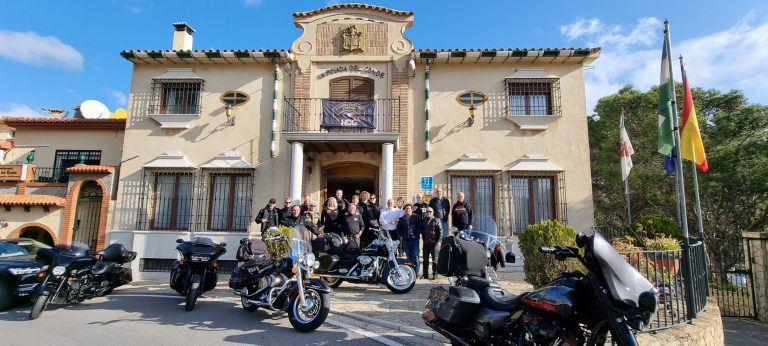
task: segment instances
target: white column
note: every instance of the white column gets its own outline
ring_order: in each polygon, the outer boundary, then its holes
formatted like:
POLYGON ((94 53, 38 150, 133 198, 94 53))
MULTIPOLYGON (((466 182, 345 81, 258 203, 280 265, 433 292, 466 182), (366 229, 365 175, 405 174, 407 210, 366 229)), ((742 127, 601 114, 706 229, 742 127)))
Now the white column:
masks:
POLYGON ((303 143, 295 142, 291 144, 292 151, 291 162, 291 171, 289 193, 290 198, 296 202, 301 200, 301 196, 303 165, 303 143))
POLYGON ((393 162, 394 148, 394 144, 388 143, 384 143, 382 146, 381 187, 380 200, 380 204, 385 206, 387 200, 393 197, 393 182, 394 166, 393 162))

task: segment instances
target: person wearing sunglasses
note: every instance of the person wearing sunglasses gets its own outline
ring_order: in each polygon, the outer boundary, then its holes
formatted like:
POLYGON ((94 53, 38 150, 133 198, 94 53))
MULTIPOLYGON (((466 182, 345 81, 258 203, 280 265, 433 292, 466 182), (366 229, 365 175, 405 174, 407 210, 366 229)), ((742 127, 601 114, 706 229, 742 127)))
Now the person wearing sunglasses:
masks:
POLYGON ((437 254, 440 244, 441 238, 443 234, 442 229, 442 223, 440 219, 434 216, 434 209, 430 207, 426 207, 423 218, 422 243, 423 249, 423 273, 422 278, 425 279, 435 280, 436 276, 437 262, 437 254), (428 276, 429 266, 430 262, 432 265, 432 275, 428 276))

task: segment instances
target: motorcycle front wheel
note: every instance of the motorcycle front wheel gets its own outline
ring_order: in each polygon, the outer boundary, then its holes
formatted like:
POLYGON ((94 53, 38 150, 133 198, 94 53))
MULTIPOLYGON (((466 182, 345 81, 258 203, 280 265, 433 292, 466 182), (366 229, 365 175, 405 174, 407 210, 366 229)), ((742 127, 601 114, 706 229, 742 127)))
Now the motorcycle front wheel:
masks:
POLYGON ((616 338, 614 336, 615 332, 613 330, 609 321, 602 321, 596 325, 587 341, 586 346, 591 346, 618 345, 616 338))
POLYGON ((392 292, 398 294, 403 294, 408 292, 415 286, 416 280, 416 273, 413 267, 406 265, 400 265, 390 270, 386 280, 386 287, 392 292))
POLYGON ((301 300, 298 296, 291 298, 289 316, 289 320, 294 329, 300 332, 309 332, 313 331, 323 324, 326 319, 330 309, 330 301, 329 294, 309 288, 305 288, 304 293, 304 297, 306 305, 302 307, 301 300))
POLYGON ((185 310, 187 311, 191 311, 194 309, 198 296, 198 292, 199 288, 190 288, 187 293, 185 301, 185 310))
POLYGON ((40 317, 40 316, 47 306, 50 300, 50 296, 43 294, 39 294, 35 300, 32 308, 30 312, 29 319, 34 320, 40 317))
POLYGON ((249 293, 249 291, 247 287, 242 289, 241 296, 241 304, 242 306, 245 311, 252 312, 258 310, 259 306, 255 303, 251 303, 248 297, 249 293))

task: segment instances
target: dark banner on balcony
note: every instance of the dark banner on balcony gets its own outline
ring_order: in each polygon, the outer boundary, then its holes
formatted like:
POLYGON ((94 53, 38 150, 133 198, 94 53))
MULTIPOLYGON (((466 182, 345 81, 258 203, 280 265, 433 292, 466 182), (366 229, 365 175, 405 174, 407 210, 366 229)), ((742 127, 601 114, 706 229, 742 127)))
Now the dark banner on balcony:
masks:
POLYGON ((375 128, 375 110, 376 106, 374 100, 354 101, 323 100, 323 117, 321 126, 328 128, 337 128, 341 127, 348 128, 375 128))

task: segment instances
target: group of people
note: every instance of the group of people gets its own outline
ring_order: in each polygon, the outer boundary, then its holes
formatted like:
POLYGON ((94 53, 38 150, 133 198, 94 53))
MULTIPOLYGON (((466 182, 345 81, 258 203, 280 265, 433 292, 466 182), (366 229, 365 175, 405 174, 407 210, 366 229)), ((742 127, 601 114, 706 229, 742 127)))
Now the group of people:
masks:
POLYGON ((365 191, 352 196, 351 200, 345 199, 341 189, 337 190, 334 196, 327 199, 320 211, 308 195, 304 195, 301 205, 294 205, 290 197, 285 197, 285 206, 281 209, 277 208, 275 198, 270 199, 266 207, 260 210, 255 221, 261 225, 262 238, 269 227, 302 225, 315 235, 323 233, 337 233, 344 239, 348 247, 364 247, 376 239, 375 228, 387 231, 393 240, 400 240, 402 250, 407 258, 419 268, 419 246, 421 241, 424 260, 422 278, 431 279, 436 278, 436 261, 441 239, 448 235, 448 223, 450 214, 453 227, 459 230, 472 230, 473 215, 472 209, 463 192, 457 192, 457 201, 452 205, 441 188, 437 188, 435 197, 425 202, 421 193, 417 193, 415 204, 406 203, 402 197, 387 200, 384 208, 379 208, 376 195, 365 191), (432 263, 432 276, 428 275, 429 263, 432 263))

